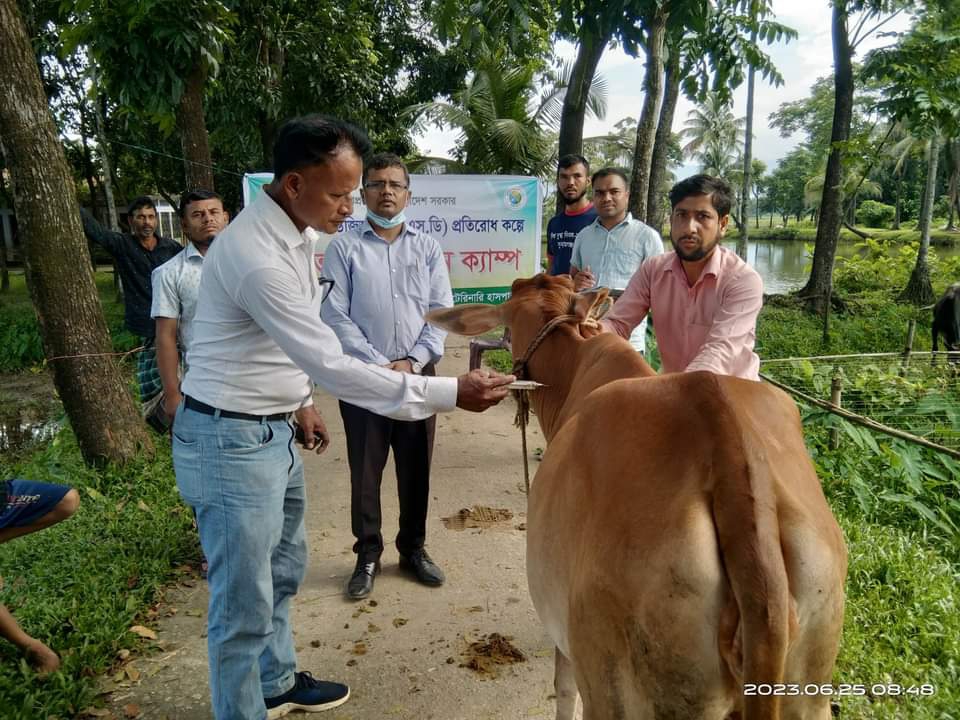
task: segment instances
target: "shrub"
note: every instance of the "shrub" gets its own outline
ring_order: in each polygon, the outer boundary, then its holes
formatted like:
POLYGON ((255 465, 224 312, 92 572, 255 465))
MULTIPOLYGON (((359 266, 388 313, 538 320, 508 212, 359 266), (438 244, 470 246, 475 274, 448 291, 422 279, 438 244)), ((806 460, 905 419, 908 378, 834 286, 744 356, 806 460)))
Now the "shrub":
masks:
MULTIPOLYGON (((883 291, 890 297, 905 287, 916 262, 919 245, 916 241, 902 246, 890 240, 880 240, 871 238, 856 245, 857 253, 848 257, 837 257, 834 275, 834 287, 842 292, 855 293, 874 291, 883 291)), ((940 293, 953 281, 960 279, 960 257, 940 258, 935 249, 931 248, 928 254, 928 263, 935 292, 940 293)))
POLYGON ((21 311, 15 312, 8 310, 0 314, 0 372, 12 372, 36 365, 42 362, 44 358, 43 346, 37 322, 32 310, 28 308, 25 313, 21 311))
POLYGON ((860 205, 856 213, 856 218, 857 222, 871 228, 881 228, 888 227, 893 220, 895 215, 895 207, 873 200, 865 200, 860 205))
MULTIPOLYGON (((12 275, 10 294, 0 297, 0 372, 15 372, 39 365, 44 361, 43 345, 38 323, 22 275, 12 275)), ((97 273, 96 280, 101 302, 115 352, 125 352, 137 346, 139 339, 124 328, 124 310, 122 301, 117 300, 112 283, 112 276, 108 273, 97 273)))

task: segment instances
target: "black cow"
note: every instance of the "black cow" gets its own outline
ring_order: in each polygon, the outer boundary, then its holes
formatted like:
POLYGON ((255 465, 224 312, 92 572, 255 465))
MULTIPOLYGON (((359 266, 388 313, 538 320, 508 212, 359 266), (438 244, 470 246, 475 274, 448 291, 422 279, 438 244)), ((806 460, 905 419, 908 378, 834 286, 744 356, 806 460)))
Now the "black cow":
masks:
POLYGON ((933 308, 932 345, 934 352, 939 351, 938 339, 941 335, 944 341, 945 349, 949 351, 960 351, 960 282, 949 287, 933 308))

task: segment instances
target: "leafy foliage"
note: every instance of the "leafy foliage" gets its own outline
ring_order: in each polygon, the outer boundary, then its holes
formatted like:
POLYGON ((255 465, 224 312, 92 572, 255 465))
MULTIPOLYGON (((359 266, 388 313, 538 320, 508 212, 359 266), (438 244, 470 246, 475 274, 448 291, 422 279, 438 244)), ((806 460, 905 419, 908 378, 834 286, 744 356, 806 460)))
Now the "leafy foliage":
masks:
POLYGON ((878 228, 887 227, 893 221, 896 207, 872 200, 864 200, 857 209, 856 216, 857 222, 872 228, 878 228))
MULTIPOLYGON (((916 261, 919 246, 917 242, 900 245, 877 239, 869 239, 856 245, 858 252, 851 256, 837 258, 834 280, 835 287, 849 293, 860 293, 864 291, 879 291, 889 293, 902 288, 909 278, 916 261)), ((952 279, 960 277, 960 260, 956 256, 941 260, 935 252, 931 252, 927 259, 937 292, 942 292, 952 279)))
MULTIPOLYGON (((535 99, 533 88, 534 69, 529 66, 517 65, 507 59, 485 62, 474 72, 463 89, 455 93, 451 102, 431 102, 412 106, 405 111, 408 116, 417 118, 420 123, 433 122, 439 126, 447 125, 460 129, 456 151, 458 163, 468 172, 513 174, 552 175, 556 161, 552 132, 558 128, 562 104, 571 68, 567 64, 556 74, 549 73, 544 77, 546 89, 540 98, 535 99)), ((605 112, 605 84, 596 82, 591 85, 588 106, 593 114, 601 117, 605 112)))
MULTIPOLYGON (((43 363, 44 357, 42 339, 34 312, 28 298, 23 275, 11 275, 11 288, 9 293, 0 295, 0 372, 20 371, 43 363)), ((124 328, 124 312, 122 303, 117 301, 111 275, 98 272, 96 280, 115 351, 125 352, 135 347, 138 339, 124 328)))
POLYGON ((175 127, 175 109, 184 91, 184 79, 202 62, 212 77, 217 75, 225 44, 229 41, 233 16, 220 0, 199 0, 186 5, 168 0, 151 0, 145 3, 134 0, 81 0, 74 3, 64 3, 64 29, 68 52, 82 44, 88 46, 99 63, 109 93, 123 112, 142 113, 169 135, 175 127))
POLYGON ((806 211, 805 192, 806 183, 815 173, 819 164, 819 156, 805 145, 800 145, 781 159, 777 166, 770 174, 767 181, 768 202, 772 210, 779 214, 785 223, 790 216, 799 220, 806 211))

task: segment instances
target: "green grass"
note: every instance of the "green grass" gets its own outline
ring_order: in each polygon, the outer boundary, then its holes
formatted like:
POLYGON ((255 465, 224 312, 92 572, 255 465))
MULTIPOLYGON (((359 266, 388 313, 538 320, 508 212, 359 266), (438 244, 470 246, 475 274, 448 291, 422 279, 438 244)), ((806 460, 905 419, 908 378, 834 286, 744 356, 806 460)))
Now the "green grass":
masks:
POLYGON ((5 477, 15 476, 76 486, 81 495, 81 508, 72 518, 46 530, 19 538, 0 546, 0 574, 5 580, 0 600, 10 608, 28 633, 45 641, 62 655, 63 669, 46 680, 39 681, 13 646, 0 640, 0 715, 6 720, 33 720, 37 718, 71 718, 95 702, 95 677, 111 669, 121 648, 146 648, 149 644, 128 631, 132 625, 148 621, 147 612, 162 586, 171 580, 174 566, 197 558, 198 547, 189 510, 180 502, 173 476, 169 448, 162 439, 155 439, 161 447, 156 460, 96 471, 84 467, 71 432, 67 429, 27 461, 12 468, 0 457, 0 472, 5 477))
POLYGON ((905 348, 909 319, 917 319, 913 350, 931 350, 931 316, 929 312, 918 312, 912 305, 897 304, 883 295, 872 293, 856 298, 847 298, 848 313, 831 313, 829 343, 823 344, 823 318, 806 312, 793 303, 767 303, 762 310, 757 323, 756 351, 762 359, 879 352, 899 352, 905 348))
POLYGON ((841 515, 840 520, 848 545, 849 558, 845 621, 840 652, 834 676, 834 685, 845 683, 866 685, 868 696, 839 699, 841 718, 860 720, 950 720, 960 717, 960 589, 957 566, 949 562, 922 534, 905 531, 897 527, 864 523, 861 517, 841 515), (869 688, 876 683, 908 686, 933 685, 937 693, 927 697, 905 694, 899 697, 870 697, 869 688))
MULTIPOLYGON (((14 372, 41 365, 44 358, 42 342, 38 325, 22 272, 10 275, 11 287, 8 293, 0 294, 0 372, 14 372)), ((124 310, 122 301, 118 300, 114 289, 112 272, 96 272, 95 279, 115 351, 122 352, 137 346, 137 338, 123 328, 124 310)))

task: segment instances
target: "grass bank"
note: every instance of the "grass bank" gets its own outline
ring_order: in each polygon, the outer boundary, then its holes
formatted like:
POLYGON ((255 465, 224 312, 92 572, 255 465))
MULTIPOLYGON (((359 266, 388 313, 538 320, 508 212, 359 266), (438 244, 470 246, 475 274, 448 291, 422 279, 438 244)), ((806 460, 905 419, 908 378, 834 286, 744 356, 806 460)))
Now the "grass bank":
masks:
MULTIPOLYGON (((751 225, 749 229, 749 237, 751 241, 765 240, 780 241, 800 241, 813 244, 816 239, 816 226, 812 224, 794 224, 783 227, 769 227, 762 225, 758 229, 751 225)), ((920 241, 920 231, 913 229, 895 230, 859 227, 857 229, 874 239, 897 244, 903 244, 920 241)), ((951 246, 960 243, 960 232, 936 228, 931 230, 931 246, 951 246)), ((840 241, 859 242, 864 239, 846 228, 841 228, 840 241)), ((740 235, 738 230, 731 226, 726 235, 726 242, 735 241, 740 235)))
POLYGON ((139 462, 121 469, 111 468, 95 471, 85 467, 69 427, 31 457, 14 464, 0 457, 0 475, 68 484, 80 490, 81 508, 71 519, 48 529, 0 545, 0 574, 4 579, 0 600, 8 606, 29 633, 44 640, 62 655, 62 670, 45 680, 39 680, 10 643, 0 642, 0 714, 5 720, 72 719, 95 702, 95 677, 110 670, 122 649, 148 648, 150 642, 129 631, 132 626, 150 621, 160 588, 171 580, 178 565, 198 559, 198 547, 189 510, 180 501, 174 482, 169 449, 161 438, 156 460, 139 462))

